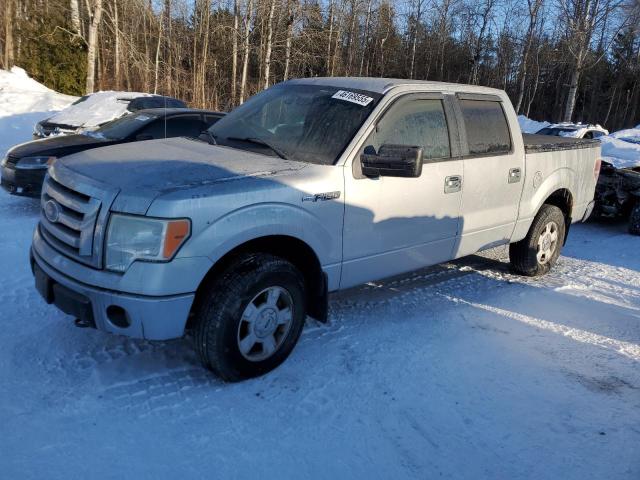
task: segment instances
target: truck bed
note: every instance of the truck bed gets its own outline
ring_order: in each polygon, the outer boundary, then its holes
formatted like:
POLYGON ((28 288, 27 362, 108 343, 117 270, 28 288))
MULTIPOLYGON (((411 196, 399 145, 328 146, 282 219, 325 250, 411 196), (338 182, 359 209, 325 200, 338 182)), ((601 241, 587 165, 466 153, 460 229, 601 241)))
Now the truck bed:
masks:
POLYGON ((593 139, 580 139, 568 137, 560 137, 545 135, 527 134, 522 134, 526 154, 527 153, 532 153, 567 150, 587 148, 593 148, 600 145, 600 141, 593 139))

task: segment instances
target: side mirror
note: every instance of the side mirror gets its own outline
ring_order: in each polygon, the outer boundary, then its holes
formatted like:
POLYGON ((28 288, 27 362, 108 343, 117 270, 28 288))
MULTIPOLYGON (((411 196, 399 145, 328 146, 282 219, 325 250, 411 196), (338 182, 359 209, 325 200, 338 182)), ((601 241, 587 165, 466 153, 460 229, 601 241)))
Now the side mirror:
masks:
POLYGON ((422 171, 423 151, 422 147, 414 146, 385 144, 380 147, 378 153, 371 147, 366 147, 363 154, 361 154, 361 164, 362 174, 371 178, 376 178, 381 176, 398 177, 416 178, 420 176, 422 171))
POLYGON ((145 133, 136 135, 135 139, 138 141, 151 140, 153 139, 153 136, 149 134, 143 134, 145 133))

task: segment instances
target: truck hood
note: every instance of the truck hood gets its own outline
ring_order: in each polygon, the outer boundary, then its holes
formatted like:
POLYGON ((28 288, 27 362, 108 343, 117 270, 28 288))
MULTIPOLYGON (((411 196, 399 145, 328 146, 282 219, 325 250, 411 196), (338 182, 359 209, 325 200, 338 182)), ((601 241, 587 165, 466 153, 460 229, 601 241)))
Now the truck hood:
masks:
POLYGON ((105 190, 119 190, 111 209, 115 211, 144 215, 156 197, 169 192, 222 182, 239 181, 294 172, 304 167, 304 163, 286 160, 222 146, 214 146, 201 141, 183 138, 146 141, 94 149, 65 157, 54 164, 54 170, 70 170, 76 174, 87 178, 88 183, 104 185, 105 190))

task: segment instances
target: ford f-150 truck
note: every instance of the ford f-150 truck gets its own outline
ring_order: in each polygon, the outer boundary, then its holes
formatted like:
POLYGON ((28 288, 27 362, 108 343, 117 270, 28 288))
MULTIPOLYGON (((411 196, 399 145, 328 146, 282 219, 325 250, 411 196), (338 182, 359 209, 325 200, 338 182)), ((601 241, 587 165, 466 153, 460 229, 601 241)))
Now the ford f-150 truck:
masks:
POLYGON ((327 316, 328 293, 468 255, 491 247, 508 244, 512 269, 525 275, 542 275, 555 264, 572 223, 585 220, 590 213, 600 166, 598 141, 522 135, 511 103, 503 91, 476 86, 375 78, 316 78, 285 81, 255 96, 212 126, 200 139, 167 139, 94 149, 58 160, 50 167, 41 198, 42 215, 33 237, 31 260, 37 288, 45 300, 76 318, 76 324, 132 337, 160 340, 180 337, 190 330, 201 361, 227 381, 239 380, 268 372, 283 362, 295 346, 307 315, 323 321, 327 316))

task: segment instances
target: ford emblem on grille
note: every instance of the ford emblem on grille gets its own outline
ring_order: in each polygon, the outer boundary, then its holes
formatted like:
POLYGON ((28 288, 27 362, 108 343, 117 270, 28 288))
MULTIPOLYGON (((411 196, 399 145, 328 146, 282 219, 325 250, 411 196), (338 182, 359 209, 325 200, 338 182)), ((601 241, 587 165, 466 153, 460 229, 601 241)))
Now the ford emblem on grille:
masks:
POLYGON ((44 205, 44 214, 48 221, 55 224, 58 220, 60 215, 60 208, 58 204, 53 200, 48 200, 44 205))

